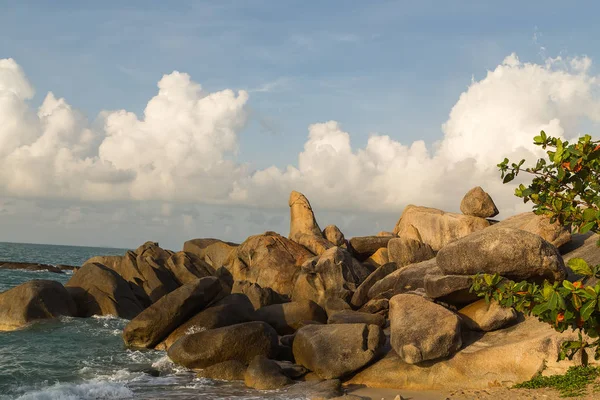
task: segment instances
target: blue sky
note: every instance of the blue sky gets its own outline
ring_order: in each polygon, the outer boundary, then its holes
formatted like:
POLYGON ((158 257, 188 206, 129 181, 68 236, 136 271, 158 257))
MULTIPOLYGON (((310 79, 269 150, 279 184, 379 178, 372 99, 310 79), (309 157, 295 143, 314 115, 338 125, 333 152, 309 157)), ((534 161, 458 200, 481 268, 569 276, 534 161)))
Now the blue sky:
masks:
MULTIPOLYGON (((49 90, 83 112, 93 125, 100 111, 125 109, 136 113, 140 119, 148 101, 157 93, 156 85, 163 75, 175 70, 187 73, 209 93, 228 89, 248 91, 248 121, 238 133, 237 154, 224 155, 254 170, 275 166, 282 169, 297 162, 307 140, 309 124, 337 120, 345 132, 350 132, 353 148, 364 148, 371 134, 388 135, 405 146, 422 139, 429 146, 443 138, 441 125, 448 120, 450 111, 472 82, 483 80, 489 70, 494 70, 510 53, 516 53, 521 61, 543 64, 548 57, 574 57, 586 55, 598 60, 600 28, 597 22, 598 6, 591 2, 574 5, 559 1, 503 2, 465 1, 225 1, 112 1, 92 2, 70 1, 51 2, 23 1, 0 1, 0 58, 12 58, 20 65, 37 94, 28 104, 37 108, 49 90)), ((72 200, 65 200, 64 207, 87 208, 72 200)), ((33 196, 40 210, 45 196, 33 196)), ((594 63, 587 73, 596 74, 594 63)))

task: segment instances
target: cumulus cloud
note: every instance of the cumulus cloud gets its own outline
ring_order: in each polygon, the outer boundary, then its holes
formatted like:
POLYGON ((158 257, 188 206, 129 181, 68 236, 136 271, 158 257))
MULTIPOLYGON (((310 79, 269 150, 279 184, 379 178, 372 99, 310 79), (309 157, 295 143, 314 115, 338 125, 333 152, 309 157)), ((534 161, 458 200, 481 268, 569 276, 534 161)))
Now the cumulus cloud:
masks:
MULTIPOLYGON (((157 218, 171 217, 172 211, 169 202, 190 203, 232 204, 266 207, 284 207, 290 190, 304 191, 315 206, 333 210, 352 210, 398 212, 409 202, 456 211, 462 195, 472 186, 481 185, 494 197, 502 211, 508 213, 523 209, 512 195, 512 189, 501 184, 496 165, 503 157, 535 159, 542 154, 530 142, 542 128, 550 134, 569 138, 578 135, 582 122, 597 123, 600 119, 600 104, 597 94, 598 78, 590 74, 591 60, 587 58, 550 59, 544 64, 523 63, 513 53, 481 80, 473 82, 460 96, 443 127, 440 141, 429 146, 424 142, 402 143, 393 135, 372 134, 364 148, 353 148, 350 135, 336 120, 309 126, 307 140, 295 164, 284 168, 271 167, 253 172, 235 160, 239 136, 248 118, 248 92, 227 90, 207 93, 185 73, 175 72, 164 76, 158 83, 158 93, 148 103, 142 116, 123 110, 102 112, 93 128, 84 116, 64 100, 49 93, 37 111, 28 104, 35 92, 18 63, 10 59, 0 60, 0 195, 20 197, 48 197, 84 200, 147 200, 163 202, 157 218)), ((195 216, 186 213, 183 220, 186 228, 193 226, 195 216)))

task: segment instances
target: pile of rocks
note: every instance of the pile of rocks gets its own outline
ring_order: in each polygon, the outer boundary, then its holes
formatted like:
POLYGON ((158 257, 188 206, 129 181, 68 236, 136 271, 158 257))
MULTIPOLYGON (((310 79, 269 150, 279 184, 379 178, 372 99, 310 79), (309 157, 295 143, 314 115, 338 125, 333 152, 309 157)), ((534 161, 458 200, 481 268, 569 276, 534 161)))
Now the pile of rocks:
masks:
POLYGON ((306 196, 293 191, 290 197, 291 223, 288 238, 273 232, 252 236, 239 245, 214 239, 188 240, 179 253, 163 249, 151 241, 122 256, 94 257, 77 270, 65 286, 49 281, 32 281, 0 294, 0 330, 17 329, 35 320, 61 316, 113 315, 131 320, 122 332, 126 346, 166 350, 171 360, 211 379, 242 380, 250 387, 261 389, 287 388, 293 393, 318 392, 321 399, 339 396, 341 381, 371 386, 420 389, 479 388, 494 384, 510 384, 529 379, 545 366, 550 373, 567 369, 569 363, 555 363, 558 344, 571 336, 558 334, 546 325, 475 297, 469 290, 474 274, 484 272, 515 279, 562 281, 568 274, 558 247, 572 240, 569 232, 530 212, 499 222, 488 220, 499 212, 488 194, 478 187, 468 191, 460 205, 462 215, 409 204, 392 231, 348 240, 334 224, 321 230, 306 196))

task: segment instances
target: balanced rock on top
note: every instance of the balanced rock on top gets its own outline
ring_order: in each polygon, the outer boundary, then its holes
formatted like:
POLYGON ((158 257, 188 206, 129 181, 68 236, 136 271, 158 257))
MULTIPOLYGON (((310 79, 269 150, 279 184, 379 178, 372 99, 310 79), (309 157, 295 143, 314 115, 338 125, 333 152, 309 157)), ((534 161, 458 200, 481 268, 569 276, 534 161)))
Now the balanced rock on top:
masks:
POLYGON ((477 186, 467 192, 461 202, 460 209, 463 214, 484 218, 490 218, 496 216, 498 213, 498 209, 490 196, 481 187, 477 186))

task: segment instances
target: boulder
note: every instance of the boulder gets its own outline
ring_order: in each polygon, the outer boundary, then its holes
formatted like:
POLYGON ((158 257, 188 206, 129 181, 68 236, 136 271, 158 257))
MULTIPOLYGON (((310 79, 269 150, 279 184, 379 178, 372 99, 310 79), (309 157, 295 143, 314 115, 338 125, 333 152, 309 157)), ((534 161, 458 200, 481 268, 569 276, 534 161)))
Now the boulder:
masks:
POLYGON ((295 280, 300 271, 301 265, 310 258, 314 257, 312 253, 302 246, 273 232, 266 232, 265 234, 252 236, 247 239, 231 253, 226 263, 226 267, 231 273, 234 281, 247 281, 253 283, 257 283, 262 287, 268 287, 283 295, 291 295, 295 280))
POLYGON ((404 227, 402 237, 405 239, 411 239, 419 242, 423 242, 423 240, 417 228, 416 228, 412 225, 409 224, 404 227))
POLYGON ((415 364, 430 360, 448 357, 458 351, 462 345, 460 322, 459 317, 451 311, 420 296, 411 294, 399 294, 390 299, 389 305, 390 333, 390 342, 392 347, 403 361, 410 364, 415 364))
POLYGON ((341 381, 337 379, 325 380, 320 379, 314 380, 308 379, 310 373, 306 377, 306 381, 298 383, 287 388, 285 392, 289 398, 300 398, 310 400, 332 400, 338 397, 342 394, 341 381))
POLYGON ((311 325, 303 327, 297 332, 293 345, 293 351, 296 362, 319 375, 323 380, 345 376, 365 366, 376 358, 385 342, 385 336, 380 326, 361 324, 334 324, 332 325, 311 325))
POLYGON ((238 360, 230 360, 219 363, 210 366, 198 371, 197 376, 203 378, 228 381, 243 381, 247 366, 238 360))
POLYGON ((297 243, 301 244, 313 253, 317 255, 323 254, 329 248, 334 247, 332 243, 325 238, 315 218, 310 204, 307 198, 302 194, 296 191, 292 191, 289 198, 290 216, 290 231, 289 238, 297 243))
POLYGON ((567 243, 571 240, 571 235, 569 230, 561 225, 557 222, 551 224, 549 217, 544 215, 537 215, 532 212, 525 212, 508 218, 492 225, 491 228, 510 228, 523 230, 540 236, 545 240, 557 247, 559 247, 567 243))
POLYGON ((31 280, 1 293, 0 294, 0 331, 10 331, 22 328, 32 322, 40 320, 53 319, 62 316, 76 316, 76 306, 68 292, 59 282, 48 280, 31 280))
MULTIPOLYGON (((160 298, 178 288, 180 284, 166 265, 169 258, 173 254, 159 247, 157 243, 147 242, 136 250, 137 256, 135 260, 135 265, 145 279, 143 283, 143 288, 148 295, 152 302, 156 302, 160 298)), ((131 258, 125 257, 124 262, 131 258)))
POLYGON ((345 310, 334 313, 329 316, 327 323, 330 324, 359 324, 376 325, 382 327, 385 325, 385 318, 380 315, 361 312, 349 310, 345 310))
POLYGON ((230 294, 213 305, 201 311, 189 319, 174 330, 161 342, 162 346, 156 348, 166 350, 175 342, 184 335, 251 321, 254 320, 254 308, 247 297, 243 294, 230 294))
POLYGON ((463 198, 460 205, 460 209, 463 214, 483 218, 490 218, 496 216, 499 212, 491 197, 481 187, 477 186, 467 192, 463 198))
POLYGON ((572 258, 583 258, 590 265, 596 265, 600 264, 600 248, 597 244, 600 238, 599 234, 594 234, 590 232, 585 234, 576 234, 572 236, 572 241, 562 246, 560 250, 561 250, 565 264, 572 258))
POLYGON ((438 266, 446 275, 473 275, 479 273, 498 274, 507 278, 517 280, 533 279, 538 280, 548 279, 552 281, 563 281, 566 272, 562 258, 555 247, 537 235, 522 230, 510 228, 496 228, 477 232, 449 244, 437 253, 436 261, 438 266))
POLYGON ((278 350, 278 336, 274 329, 265 322, 255 321, 200 332, 184 336, 173 344, 169 349, 167 354, 172 361, 188 368, 205 368, 225 361, 236 360, 248 365, 257 355, 262 355, 268 358, 275 356, 278 350))
POLYGON ((120 266, 124 256, 95 256, 85 261, 82 265, 83 267, 87 264, 94 264, 94 263, 103 265, 117 272, 119 271, 120 266))
POLYGON ((341 299, 337 298, 327 298, 324 303, 324 307, 323 307, 327 314, 329 316, 336 312, 346 310, 351 310, 352 308, 348 303, 341 299))
POLYGON ((406 231, 412 231, 412 227, 417 230, 423 242, 431 246, 434 251, 438 251, 446 245, 460 238, 488 227, 489 223, 486 219, 477 217, 445 212, 438 209, 408 205, 404 210, 402 215, 394 229, 394 233, 403 238, 406 231))
POLYGON ((89 317, 93 315, 111 315, 126 319, 131 319, 137 316, 144 308, 142 304, 137 299, 127 282, 113 270, 101 264, 95 263, 87 263, 75 272, 65 286, 71 295, 77 307, 77 315, 80 317, 89 317))
POLYGON ((477 300, 478 296, 474 293, 469 292, 473 281, 472 275, 445 275, 439 271, 441 273, 430 273, 424 277, 424 287, 427 297, 438 300, 445 303, 462 306, 477 300))
POLYGON ((323 305, 326 299, 336 297, 348 302, 357 286, 372 272, 355 259, 345 250, 339 247, 335 247, 328 250, 319 257, 308 261, 303 265, 300 273, 296 281, 292 295, 292 300, 311 300, 323 305))
POLYGON ((388 259, 393 262, 400 268, 410 264, 418 263, 424 261, 434 258, 435 254, 430 245, 413 239, 407 239, 402 237, 390 240, 388 244, 388 259))
POLYGON ((215 269, 196 255, 192 253, 182 251, 174 254, 166 261, 166 267, 172 274, 179 285, 183 285, 197 280, 197 279, 215 275, 215 269))
POLYGON ((234 243, 222 241, 218 239, 208 238, 202 238, 200 239, 195 239, 184 242, 183 251, 194 254, 214 268, 215 270, 225 265, 225 261, 227 260, 231 253, 238 245, 234 243))
POLYGON ((244 380, 246 386, 252 388, 260 390, 270 390, 279 389, 293 383, 291 379, 283 373, 282 369, 278 364, 278 363, 258 354, 250 363, 245 373, 244 380))
POLYGON ((397 270, 397 265, 394 263, 388 263, 378 268, 367 277, 360 285, 356 290, 353 295, 351 301, 351 305, 355 307, 360 307, 364 304, 369 300, 369 290, 378 282, 393 272, 397 270))
POLYGON ((386 248, 380 248, 365 261, 365 262, 370 264, 376 268, 388 263, 389 261, 388 249, 386 248))
POLYGON ((284 374, 290 378, 295 379, 301 378, 307 374, 308 370, 305 368, 297 364, 295 364, 289 361, 275 361, 279 366, 284 374))
POLYGON ((335 225, 328 225, 322 232, 323 237, 336 246, 340 247, 346 245, 346 241, 344 235, 339 228, 335 225))
POLYGON ((258 284, 245 281, 235 281, 231 291, 233 293, 241 293, 246 295, 251 302, 255 309, 258 309, 268 305, 285 303, 289 301, 288 299, 278 294, 270 288, 263 288, 258 284))
POLYGON ((472 330, 488 332, 500 329, 516 321, 518 316, 516 311, 512 308, 502 308, 496 301, 492 301, 488 304, 483 298, 459 310, 458 313, 465 325, 472 330))
POLYGON ((270 305, 257 310, 254 317, 258 321, 264 321, 273 327, 281 335, 292 334, 303 325, 306 321, 313 321, 323 324, 327 322, 327 315, 323 309, 319 305, 312 301, 308 300, 303 300, 299 301, 294 301, 287 303, 270 305))
POLYGON ((389 300, 385 298, 377 299, 370 300, 365 304, 358 310, 360 312, 374 314, 379 314, 385 317, 388 315, 389 304, 389 300))
POLYGON ((544 376, 564 374, 569 367, 578 364, 580 360, 568 360, 558 361, 558 353, 561 343, 567 340, 576 340, 577 332, 558 333, 549 324, 541 322, 532 317, 508 328, 486 333, 469 333, 467 340, 470 344, 448 359, 417 365, 406 364, 395 352, 390 352, 386 357, 355 375, 347 384, 410 390, 444 390, 487 389, 493 386, 511 387, 516 384, 529 380, 541 373, 544 376))
POLYGON ((435 259, 425 261, 407 266, 401 269, 398 269, 379 280, 370 288, 367 295, 369 299, 384 298, 391 298, 394 294, 404 293, 424 288, 424 281, 426 276, 430 274, 441 274, 435 259))
POLYGON ((392 236, 365 236, 363 237, 354 237, 349 240, 350 248, 353 254, 360 260, 365 260, 374 254, 378 250, 382 248, 386 248, 392 236))
POLYGON ((185 285, 168 294, 146 309, 126 325, 123 332, 123 338, 126 346, 152 348, 188 319, 209 305, 220 294, 222 289, 218 279, 214 277, 207 277, 185 285))

